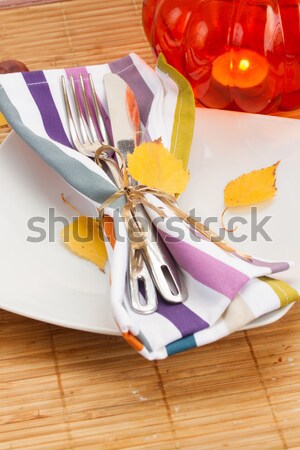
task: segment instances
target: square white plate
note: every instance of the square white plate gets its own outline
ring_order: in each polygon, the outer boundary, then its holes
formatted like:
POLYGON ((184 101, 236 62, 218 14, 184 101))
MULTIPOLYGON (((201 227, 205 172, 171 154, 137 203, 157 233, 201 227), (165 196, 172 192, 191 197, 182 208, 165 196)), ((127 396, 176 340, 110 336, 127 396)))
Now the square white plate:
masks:
MULTIPOLYGON (((88 208, 74 191, 43 162, 13 131, 0 147, 0 201, 1 207, 0 236, 1 260, 0 307, 22 315, 68 327, 106 334, 120 334, 110 311, 108 275, 100 272, 93 264, 79 258, 66 249, 59 238, 63 224, 58 220, 55 226, 53 242, 49 242, 51 235, 48 225, 51 212, 71 220, 73 213, 61 200, 60 196, 63 192, 73 204, 82 205, 83 212, 89 213, 88 208), (39 234, 28 228, 28 221, 33 217, 40 217, 38 226, 44 229, 47 238, 39 243, 28 242, 28 236, 35 237, 39 234)), ((229 211, 226 215, 226 220, 232 215, 238 215, 247 219, 249 225, 240 225, 236 235, 247 234, 247 239, 241 243, 231 243, 237 248, 259 257, 272 259, 293 260, 297 264, 287 273, 281 274, 281 278, 297 286, 300 275, 300 240, 297 234, 300 221, 300 185, 299 181, 300 157, 300 122, 296 120, 215 110, 198 109, 196 115, 196 126, 190 161, 191 179, 187 190, 180 198, 180 206, 186 210, 195 208, 197 216, 219 218, 223 210, 223 191, 227 182, 246 172, 271 165, 280 160, 278 171, 278 193, 274 200, 258 205, 258 222, 267 215, 271 217, 264 228, 272 240, 268 242, 258 234, 257 240, 251 239, 250 208, 246 207, 229 211)), ((252 322, 248 327, 261 326, 279 319, 289 309, 290 305, 252 322)))

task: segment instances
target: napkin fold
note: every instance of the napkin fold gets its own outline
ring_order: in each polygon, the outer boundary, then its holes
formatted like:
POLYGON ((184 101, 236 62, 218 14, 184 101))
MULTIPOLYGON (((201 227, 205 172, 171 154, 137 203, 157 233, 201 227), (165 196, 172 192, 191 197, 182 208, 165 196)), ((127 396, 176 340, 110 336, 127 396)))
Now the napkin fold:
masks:
MULTIPOLYGON (((160 298, 157 312, 151 315, 143 316, 132 311, 126 292, 126 277, 128 262, 128 240, 124 224, 121 219, 122 198, 105 212, 114 218, 115 234, 125 239, 115 239, 106 226, 105 230, 111 277, 111 305, 115 319, 125 339, 141 354, 148 359, 161 359, 189 348, 203 345, 221 338, 243 327, 259 317, 297 300, 300 296, 295 288, 282 281, 270 277, 271 274, 290 269, 290 263, 269 261, 253 258, 249 261, 243 259, 237 254, 230 254, 196 233, 192 234, 188 225, 180 220, 176 222, 176 232, 168 227, 168 219, 175 215, 156 197, 148 195, 148 200, 164 209, 166 218, 158 222, 157 227, 167 246, 182 269, 188 289, 188 300, 183 304, 170 304, 160 298), (178 229, 182 232, 179 240, 178 229)), ((160 57, 155 72, 134 53, 121 59, 107 64, 67 69, 60 69, 0 75, 0 109, 12 127, 33 150, 91 204, 97 217, 97 208, 118 189, 104 171, 89 158, 79 153, 72 148, 61 88, 61 76, 73 75, 77 85, 81 73, 85 79, 90 72, 93 77, 97 94, 101 105, 101 112, 109 131, 110 124, 102 77, 109 72, 117 73, 129 84, 136 96, 141 116, 142 130, 153 140, 161 138, 165 146, 186 164, 193 134, 194 112, 194 101, 192 91, 187 81, 160 57)), ((148 213, 155 220, 155 212, 149 208, 148 213)))

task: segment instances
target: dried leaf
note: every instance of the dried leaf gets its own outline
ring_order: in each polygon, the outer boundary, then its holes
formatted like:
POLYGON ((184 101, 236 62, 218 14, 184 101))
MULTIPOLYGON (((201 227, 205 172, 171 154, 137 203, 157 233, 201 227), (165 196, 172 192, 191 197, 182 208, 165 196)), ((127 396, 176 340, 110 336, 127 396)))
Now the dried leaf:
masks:
POLYGON ((0 113, 0 128, 3 127, 7 126, 8 124, 5 118, 1 112, 0 113))
POLYGON ((280 162, 279 160, 277 163, 269 167, 258 170, 255 170, 249 173, 245 174, 234 180, 229 182, 225 188, 224 193, 224 199, 226 207, 232 207, 250 205, 264 201, 273 198, 276 192, 276 170, 280 162))
POLYGON ((189 180, 189 174, 183 167, 182 161, 177 159, 159 142, 148 142, 136 147, 133 153, 128 155, 128 170, 132 177, 140 183, 160 190, 170 194, 180 193, 184 191, 189 180))
POLYGON ((104 241, 103 240, 103 235, 100 221, 90 217, 81 216, 71 224, 62 230, 62 238, 64 242, 69 248, 73 252, 79 256, 94 263, 103 271, 107 260, 107 253, 104 241))

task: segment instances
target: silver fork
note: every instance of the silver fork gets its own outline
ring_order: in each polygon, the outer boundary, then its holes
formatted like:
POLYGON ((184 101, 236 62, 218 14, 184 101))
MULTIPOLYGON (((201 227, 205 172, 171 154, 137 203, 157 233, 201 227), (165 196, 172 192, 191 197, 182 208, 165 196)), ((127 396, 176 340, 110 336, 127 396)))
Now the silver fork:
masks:
MULTIPOLYGON (((75 111, 74 113, 71 106, 70 95, 68 92, 66 80, 64 76, 61 77, 62 89, 70 134, 74 148, 83 154, 89 157, 95 157, 95 152, 103 145, 109 144, 109 138, 101 113, 92 77, 89 73, 88 79, 93 101, 93 106, 99 130, 102 136, 101 141, 99 136, 93 119, 92 112, 87 96, 83 77, 80 73, 79 81, 84 105, 84 110, 83 112, 77 95, 73 76, 70 76, 70 89, 75 111)), ((157 293, 148 268, 146 264, 141 250, 135 249, 130 244, 129 257, 129 272, 128 281, 129 297, 131 308, 138 313, 143 314, 150 314, 156 311, 158 306, 157 297, 157 293), (140 297, 141 287, 143 291, 143 298, 140 297)), ((118 187, 119 186, 120 174, 115 162, 108 156, 105 160, 118 187)))
POLYGON ((94 109, 96 113, 99 129, 102 135, 102 140, 100 141, 92 116, 91 109, 87 97, 83 76, 80 74, 79 80, 85 108, 85 117, 80 105, 76 92, 75 85, 73 76, 70 76, 70 85, 77 116, 78 125, 77 125, 73 115, 68 93, 65 77, 61 77, 64 100, 66 108, 68 123, 73 144, 76 149, 87 156, 94 157, 97 149, 102 145, 108 144, 109 139, 104 122, 102 118, 94 86, 93 79, 89 73, 88 78, 92 94, 94 109))

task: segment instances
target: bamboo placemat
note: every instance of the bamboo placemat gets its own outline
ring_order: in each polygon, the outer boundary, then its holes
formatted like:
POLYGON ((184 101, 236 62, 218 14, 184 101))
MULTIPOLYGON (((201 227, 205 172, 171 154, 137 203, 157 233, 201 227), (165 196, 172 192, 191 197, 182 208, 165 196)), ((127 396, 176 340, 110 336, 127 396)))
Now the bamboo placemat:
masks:
POLYGON ((35 4, 40 4, 49 3, 57 1, 58 0, 0 0, 0 9, 12 8, 29 6, 35 4))
MULTIPOLYGON (((165 450, 183 449, 190 450, 265 450, 300 449, 300 347, 299 306, 295 306, 281 321, 270 326, 247 332, 240 332, 211 345, 175 356, 161 362, 150 363, 141 358, 119 338, 92 334, 60 328, 0 310, 0 450, 138 450, 142 449, 165 450)), ((33 69, 100 63, 135 51, 147 61, 154 62, 141 28, 141 0, 70 0, 51 4, 1 12, 1 59, 18 58, 33 69)), ((300 118, 299 111, 285 115, 300 118)), ((0 136, 3 140, 8 130, 1 130, 0 136)))

